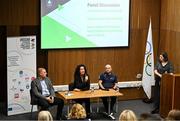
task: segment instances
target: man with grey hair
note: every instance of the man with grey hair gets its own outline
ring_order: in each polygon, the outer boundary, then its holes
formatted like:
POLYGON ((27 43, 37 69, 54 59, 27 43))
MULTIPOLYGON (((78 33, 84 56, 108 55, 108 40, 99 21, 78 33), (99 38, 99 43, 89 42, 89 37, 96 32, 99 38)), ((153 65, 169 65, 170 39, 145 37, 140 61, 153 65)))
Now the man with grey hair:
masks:
POLYGON ((46 69, 44 68, 38 68, 38 71, 39 77, 38 77, 34 80, 31 82, 31 87, 33 98, 33 102, 36 102, 40 107, 41 105, 41 110, 49 110, 49 107, 53 105, 58 105, 57 110, 56 120, 60 120, 61 116, 62 116, 62 112, 64 104, 64 101, 61 99, 55 96, 55 94, 53 86, 50 80, 46 75, 47 75, 46 69))
MULTIPOLYGON (((105 73, 104 71, 101 75, 100 73, 99 80, 99 82, 98 82, 100 89, 106 90, 111 89, 115 89, 116 91, 117 87, 117 77, 116 75, 112 73, 112 68, 110 64, 107 64, 105 67, 105 73)), ((110 116, 114 115, 113 114, 113 109, 114 105, 116 102, 116 97, 111 97, 110 109, 111 113, 110 116)), ((102 97, 102 99, 104 106, 106 110, 106 113, 108 113, 108 97, 102 97)))

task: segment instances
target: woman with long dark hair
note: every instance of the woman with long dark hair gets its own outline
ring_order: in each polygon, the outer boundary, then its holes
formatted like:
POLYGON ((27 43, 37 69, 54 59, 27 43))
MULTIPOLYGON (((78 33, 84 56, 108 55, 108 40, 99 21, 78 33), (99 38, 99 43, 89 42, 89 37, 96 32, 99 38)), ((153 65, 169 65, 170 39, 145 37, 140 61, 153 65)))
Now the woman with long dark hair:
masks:
MULTIPOLYGON (((74 73, 74 91, 80 91, 89 90, 90 88, 90 81, 89 76, 87 72, 86 66, 82 64, 78 65, 77 66, 74 73)), ((81 104, 84 103, 85 103, 85 108, 88 116, 90 112, 90 99, 78 99, 74 101, 76 101, 76 102, 81 104)))

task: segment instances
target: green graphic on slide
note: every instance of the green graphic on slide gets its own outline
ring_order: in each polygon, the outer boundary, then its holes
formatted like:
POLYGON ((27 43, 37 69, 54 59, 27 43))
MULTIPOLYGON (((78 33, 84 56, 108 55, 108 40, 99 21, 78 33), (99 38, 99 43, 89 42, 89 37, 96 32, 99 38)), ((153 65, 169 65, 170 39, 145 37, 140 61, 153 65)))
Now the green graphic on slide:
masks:
POLYGON ((96 45, 85 38, 79 35, 73 31, 61 24, 51 18, 47 16, 45 16, 42 18, 41 29, 42 33, 43 33, 41 37, 43 43, 41 43, 41 47, 44 48, 66 48, 70 47, 70 48, 87 47, 96 47, 96 45))

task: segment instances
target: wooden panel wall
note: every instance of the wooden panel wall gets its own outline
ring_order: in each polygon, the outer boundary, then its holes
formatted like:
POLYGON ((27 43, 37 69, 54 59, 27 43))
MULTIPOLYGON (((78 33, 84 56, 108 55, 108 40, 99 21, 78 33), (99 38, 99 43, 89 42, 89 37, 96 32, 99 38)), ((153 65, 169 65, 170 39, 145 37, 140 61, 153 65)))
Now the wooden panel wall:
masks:
POLYGON ((7 98, 7 76, 6 53, 6 37, 9 36, 32 35, 37 35, 37 44, 38 42, 37 51, 37 56, 38 54, 37 61, 37 66, 43 66, 47 67, 47 51, 44 51, 40 50, 40 46, 39 31, 40 26, 39 23, 40 23, 39 16, 40 15, 39 0, 1 0, 0 5, 0 54, 1 58, 0 61, 0 71, 1 69, 0 78, 1 76, 0 83, 1 83, 0 86, 1 91, 0 94, 0 102, 6 102, 7 98))
MULTIPOLYGON (((148 26, 149 22, 150 15, 152 20, 153 34, 155 58, 159 52, 163 51, 167 51, 169 55, 170 59, 173 63, 175 68, 175 72, 178 73, 180 72, 180 53, 179 49, 180 41, 180 0, 131 0, 131 12, 130 16, 131 20, 130 33, 130 44, 129 48, 120 48, 82 49, 60 50, 48 50, 48 61, 46 60, 47 54, 42 53, 38 54, 41 55, 39 63, 44 63, 37 66, 45 66, 48 70, 49 76, 51 77, 55 84, 65 84, 69 82, 73 79, 73 74, 75 66, 80 63, 83 63, 87 65, 89 73, 91 77, 92 82, 96 82, 99 74, 101 72, 104 70, 104 65, 108 63, 112 64, 114 72, 118 75, 119 81, 123 81, 136 80, 135 76, 138 73, 142 73, 142 65, 144 56, 145 44, 147 33, 148 26)), ((23 29, 23 26, 39 26, 40 21, 39 18, 39 5, 39 0, 1 0, 0 9, 1 14, 0 21, 0 26, 5 26, 7 36, 15 36, 24 35, 21 33, 25 33, 26 29, 23 29)), ((2 54, 7 50, 2 49, 1 53, 2 61, 5 62, 6 55, 2 54)), ((7 45, 5 43, 6 39, 1 39, 0 44, 3 48, 7 45)), ((3 70, 7 66, 1 63, 3 70)), ((39 49, 40 53, 42 51, 39 49)), ((6 73, 6 70, 3 71, 6 73)))
POLYGON ((174 66, 175 72, 176 73, 180 73, 180 37, 180 0, 161 0, 161 8, 160 31, 160 37, 159 52, 163 51, 167 51, 169 56, 170 62, 171 60, 174 66))
POLYGON ((91 82, 97 82, 99 74, 104 71, 104 66, 108 63, 112 65, 114 71, 117 75, 119 81, 127 81, 136 80, 136 74, 142 73, 144 57, 146 39, 150 16, 152 20, 153 34, 155 53, 156 56, 158 46, 159 36, 159 28, 160 4, 160 0, 131 0, 130 29, 130 43, 129 48, 110 48, 88 49, 81 49, 59 50, 48 50, 48 71, 49 75, 54 82, 54 84, 67 84, 73 80, 73 75, 76 65, 83 63, 87 66, 89 74, 90 74, 91 82))
POLYGON ((18 29, 20 25, 39 25, 40 21, 39 19, 40 11, 40 7, 39 9, 40 4, 40 0, 1 0, 0 8, 1 12, 1 16, 0 23, 2 25, 11 26, 15 26, 16 24, 18 29))
MULTIPOLYGON (((81 49, 59 50, 48 50, 48 55, 46 51, 38 50, 38 65, 36 66, 45 66, 48 70, 48 75, 54 82, 54 84, 66 84, 70 82, 73 78, 73 73, 75 68, 77 64, 83 63, 87 66, 92 82, 97 82, 98 77, 99 73, 104 72, 104 65, 108 63, 112 65, 114 71, 118 76, 120 81, 127 81, 136 80, 136 73, 142 73, 143 63, 144 57, 145 45, 150 16, 151 16, 152 22, 153 32, 154 48, 155 55, 157 55, 159 44, 158 46, 159 41, 160 17, 160 0, 131 0, 130 29, 130 43, 129 48, 110 48, 88 49, 81 49)), ((39 6, 40 0, 1 0, 0 9, 1 14, 0 21, 0 25, 5 25, 7 32, 7 36, 15 36, 31 34, 36 32, 40 25, 40 10, 39 6), (29 31, 31 27, 36 30, 29 31)), ((0 44, 5 43, 0 41, 0 44)), ((2 45, 6 46, 5 44, 2 45)), ((178 36, 178 34, 175 35, 178 36)))
MULTIPOLYGON (((149 23, 149 19, 151 16, 152 21, 155 56, 157 52, 158 43, 159 39, 159 27, 160 5, 160 0, 131 0, 130 27, 130 43, 129 48, 116 48, 84 49, 59 50, 48 50, 48 69, 49 75, 54 81, 55 84, 66 84, 73 79, 73 75, 74 69, 77 64, 83 63, 87 66, 92 82, 97 82, 98 76, 104 69, 104 65, 109 62, 112 66, 114 71, 118 76, 120 81, 136 80, 136 73, 142 73, 142 67, 144 55, 146 38, 147 36, 147 32, 149 23)), ((39 26, 39 0, 15 0, 17 1, 9 0, 2 0, 0 5, 0 9, 2 12, 2 19, 0 19, 0 25, 7 25, 7 36, 17 36, 21 35, 22 26, 39 26)))

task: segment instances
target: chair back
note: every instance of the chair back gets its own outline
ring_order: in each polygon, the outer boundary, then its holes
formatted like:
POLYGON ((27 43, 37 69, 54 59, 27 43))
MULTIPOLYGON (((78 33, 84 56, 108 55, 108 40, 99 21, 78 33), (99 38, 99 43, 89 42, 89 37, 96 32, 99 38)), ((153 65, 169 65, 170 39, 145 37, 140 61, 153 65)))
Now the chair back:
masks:
POLYGON ((34 94, 33 93, 32 89, 30 89, 30 104, 33 105, 37 105, 37 100, 34 94))

